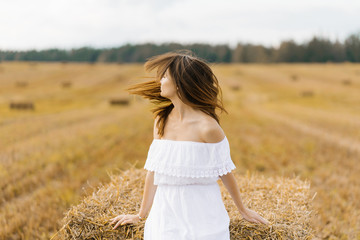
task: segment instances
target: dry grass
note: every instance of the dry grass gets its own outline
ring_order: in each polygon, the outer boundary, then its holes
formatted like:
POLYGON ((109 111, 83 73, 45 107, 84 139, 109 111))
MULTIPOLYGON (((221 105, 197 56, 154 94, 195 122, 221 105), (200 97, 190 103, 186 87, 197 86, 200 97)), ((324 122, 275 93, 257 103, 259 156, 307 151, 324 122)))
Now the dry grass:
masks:
MULTIPOLYGON (((269 226, 251 223, 242 219, 228 192, 223 184, 220 185, 224 203, 228 211, 231 220, 230 227, 231 239, 295 239, 312 239, 313 237, 310 219, 312 213, 311 202, 313 198, 310 194, 310 183, 297 179, 291 179, 278 177, 274 178, 267 178, 257 175, 250 175, 242 176, 234 172, 235 176, 247 206, 261 214, 271 222, 269 226)), ((58 233, 52 239, 142 239, 145 220, 141 221, 137 224, 126 224, 113 231, 109 219, 120 214, 135 214, 139 211, 142 195, 146 170, 131 168, 118 175, 111 175, 110 183, 100 188, 91 195, 87 197, 78 205, 70 209, 63 220, 64 225, 58 233)))

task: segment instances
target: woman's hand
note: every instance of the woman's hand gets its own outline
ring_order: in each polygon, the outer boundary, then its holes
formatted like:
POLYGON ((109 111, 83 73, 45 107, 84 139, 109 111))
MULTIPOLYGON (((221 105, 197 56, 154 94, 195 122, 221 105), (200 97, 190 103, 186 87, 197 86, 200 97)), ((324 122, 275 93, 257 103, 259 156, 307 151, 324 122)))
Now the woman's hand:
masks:
POLYGON ((269 221, 268 221, 262 217, 257 213, 254 211, 250 209, 245 208, 245 210, 241 212, 240 212, 244 219, 250 222, 258 223, 269 224, 269 221))
POLYGON ((110 223, 111 225, 116 223, 116 225, 112 228, 115 229, 120 225, 123 225, 129 223, 138 223, 140 220, 138 215, 119 215, 109 220, 113 221, 110 223))

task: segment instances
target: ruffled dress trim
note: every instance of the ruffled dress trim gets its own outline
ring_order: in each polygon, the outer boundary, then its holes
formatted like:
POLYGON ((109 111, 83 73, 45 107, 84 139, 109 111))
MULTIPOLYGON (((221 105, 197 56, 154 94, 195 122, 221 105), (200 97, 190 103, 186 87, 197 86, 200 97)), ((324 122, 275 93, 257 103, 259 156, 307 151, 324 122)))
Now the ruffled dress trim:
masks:
POLYGON ((190 177, 194 178, 209 177, 215 177, 224 175, 236 168, 231 158, 229 143, 226 135, 222 141, 215 143, 207 143, 191 141, 180 141, 164 139, 154 139, 150 146, 144 168, 150 171, 154 171, 159 173, 177 177, 190 177))

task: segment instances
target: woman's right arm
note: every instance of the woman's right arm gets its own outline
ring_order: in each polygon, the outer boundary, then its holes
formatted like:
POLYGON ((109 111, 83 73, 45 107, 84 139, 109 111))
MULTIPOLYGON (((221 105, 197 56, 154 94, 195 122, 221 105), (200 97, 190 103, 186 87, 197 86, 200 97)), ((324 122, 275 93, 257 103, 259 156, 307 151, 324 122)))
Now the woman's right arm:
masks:
POLYGON ((155 194, 157 189, 157 185, 154 185, 154 172, 152 171, 148 171, 146 176, 144 189, 142 202, 141 205, 138 215, 142 218, 146 217, 151 208, 155 194))
POLYGON ((148 171, 146 176, 144 189, 142 202, 141 205, 140 210, 138 214, 122 214, 117 216, 117 217, 110 219, 112 221, 111 224, 117 224, 112 228, 115 229, 120 225, 123 225, 129 223, 136 223, 140 220, 139 217, 144 218, 146 217, 151 208, 156 191, 158 185, 154 185, 154 172, 152 171, 148 171))
MULTIPOLYGON (((142 218, 146 217, 151 208, 155 194, 157 189, 157 185, 154 185, 154 171, 148 171, 146 176, 144 190, 143 197, 140 209, 138 215, 142 218)), ((157 116, 154 121, 153 130, 153 137, 155 138, 159 138, 158 133, 157 122, 159 119, 157 116)))
MULTIPOLYGON (((111 224, 117 224, 112 228, 114 229, 121 225, 128 223, 135 223, 139 221, 139 216, 142 218, 146 217, 152 206, 154 197, 157 189, 157 185, 154 185, 154 171, 147 171, 147 174, 145 180, 145 184, 144 188, 143 197, 140 209, 138 214, 134 215, 120 215, 111 219, 111 224)), ((156 118, 154 122, 154 126, 153 131, 154 138, 159 138, 157 132, 158 131, 156 125, 158 118, 156 118)))

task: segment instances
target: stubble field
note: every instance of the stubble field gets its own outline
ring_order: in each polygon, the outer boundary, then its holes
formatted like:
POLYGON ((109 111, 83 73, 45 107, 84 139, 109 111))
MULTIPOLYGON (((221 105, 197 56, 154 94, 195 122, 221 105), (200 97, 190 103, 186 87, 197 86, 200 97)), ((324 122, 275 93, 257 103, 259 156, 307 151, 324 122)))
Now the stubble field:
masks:
MULTIPOLYGON (((110 181, 108 174, 133 166, 143 168, 152 137, 153 119, 149 102, 136 96, 131 96, 123 90, 129 85, 146 80, 151 74, 145 73, 142 65, 56 63, 2 62, 0 68, 0 239, 49 239, 60 227, 60 221, 69 207, 76 204, 97 187, 110 181), (111 105, 110 100, 129 100, 125 105, 111 105)), ((298 177, 311 180, 311 190, 315 196, 313 225, 319 239, 360 239, 360 72, 360 64, 329 64, 214 64, 213 68, 222 88, 225 107, 229 114, 222 113, 220 123, 229 140, 232 158, 240 173, 259 172, 266 176, 298 177)))

